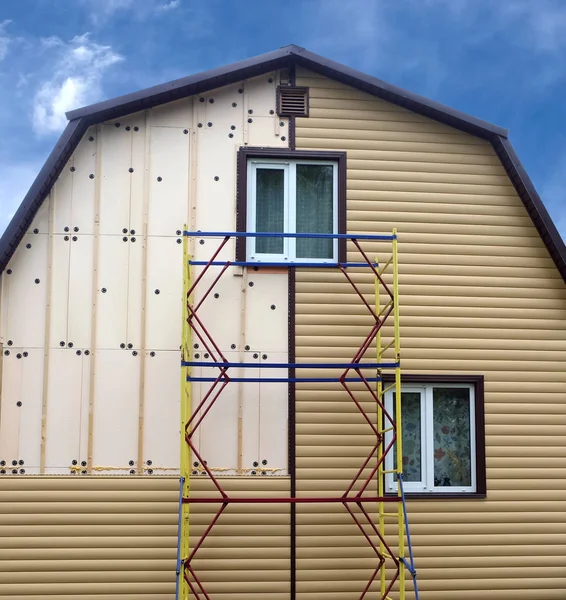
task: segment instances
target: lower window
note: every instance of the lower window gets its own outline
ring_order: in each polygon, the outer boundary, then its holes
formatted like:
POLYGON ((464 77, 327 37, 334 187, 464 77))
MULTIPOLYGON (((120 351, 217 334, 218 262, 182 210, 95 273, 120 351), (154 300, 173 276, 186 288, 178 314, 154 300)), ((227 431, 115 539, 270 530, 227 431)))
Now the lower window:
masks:
MULTIPOLYGON (((478 424, 483 438, 483 405, 478 412, 478 404, 484 400, 476 398, 476 383, 404 383, 401 392, 403 478, 405 493, 485 493, 485 473, 483 448, 478 448, 478 424), (482 415, 480 424, 476 423, 478 413, 482 415)), ((395 417, 395 391, 389 391, 385 398, 387 412, 395 417)), ((397 491, 397 484, 392 473, 386 475, 385 487, 387 492, 397 491)), ((396 457, 395 451, 386 462, 386 471, 394 468, 396 457)))

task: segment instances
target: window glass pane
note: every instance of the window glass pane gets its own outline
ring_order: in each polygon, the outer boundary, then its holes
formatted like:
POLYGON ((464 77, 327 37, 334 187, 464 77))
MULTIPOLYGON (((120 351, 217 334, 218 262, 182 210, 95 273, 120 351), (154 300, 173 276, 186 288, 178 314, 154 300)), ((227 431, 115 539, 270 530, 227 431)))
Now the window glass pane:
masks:
MULTIPOLYGON (((284 169, 256 168, 256 219, 255 228, 256 232, 284 232, 284 169)), ((280 254, 284 253, 284 238, 258 237, 255 242, 256 253, 280 254)))
MULTIPOLYGON (((333 189, 334 167, 330 165, 319 165, 297 164, 296 169, 296 233, 333 233, 334 212, 333 201, 333 189)), ((298 238, 296 242, 296 258, 333 258, 333 239, 320 239, 298 238)))
POLYGON ((434 486, 471 486, 471 450, 470 427, 470 390, 466 388, 440 388, 434 387, 433 392, 434 470, 434 486))
MULTIPOLYGON (((421 394, 418 392, 402 392, 401 399, 402 423, 403 467, 403 481, 408 482, 418 482, 422 481, 421 462, 421 394)), ((394 456, 394 462, 393 469, 396 465, 397 456, 395 445, 394 456)), ((393 392, 393 402, 395 402, 396 395, 393 392)), ((394 405, 394 418, 396 418, 395 404, 394 405)))

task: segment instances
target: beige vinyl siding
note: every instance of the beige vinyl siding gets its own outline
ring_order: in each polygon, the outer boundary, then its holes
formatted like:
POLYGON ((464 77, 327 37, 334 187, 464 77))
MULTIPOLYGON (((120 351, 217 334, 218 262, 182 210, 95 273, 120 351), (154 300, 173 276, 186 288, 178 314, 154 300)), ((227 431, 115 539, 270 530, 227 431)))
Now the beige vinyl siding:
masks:
MULTIPOLYGON (((71 477, 3 476, 0 481, 0 600, 68 600, 79 598, 90 600, 138 599, 143 600, 171 599, 175 597, 175 582, 179 485, 178 478, 168 477, 75 476, 71 477)), ((261 600, 289 600, 289 507, 284 505, 265 505, 233 505, 227 509, 203 545, 193 566, 214 600, 239 600, 246 598, 261 600)), ((289 495, 288 480, 280 478, 241 478, 224 480, 224 487, 235 496, 289 495)), ((219 506, 201 504, 191 509, 191 547, 205 530, 219 506)), ((193 496, 213 496, 208 482, 196 480, 192 484, 193 496)))
MULTIPOLYGON (((566 451, 563 444, 566 421, 566 287, 490 143, 310 72, 298 71, 297 85, 310 87, 310 117, 296 120, 297 149, 348 151, 347 207, 348 232, 385 233, 396 227, 399 233, 402 367, 404 373, 439 374, 480 374, 485 376, 487 499, 409 501, 408 508, 422 599, 468 600, 480 593, 485 600, 550 600, 563 598, 566 585, 566 451)), ((297 385, 297 491, 305 496, 341 494, 369 452, 373 438, 354 405, 337 386, 297 385)), ((342 507, 327 505, 297 505, 297 596, 299 600, 357 600, 376 563, 366 542, 342 507)), ((349 361, 368 331, 369 315, 340 272, 302 269, 297 272, 296 301, 296 353, 298 361, 349 361)), ((366 274, 354 273, 353 279, 370 298, 374 282, 366 274)), ((380 247, 370 247, 387 260, 380 247)), ((361 395, 371 415, 372 405, 361 395)), ((348 258, 357 259, 350 246, 348 258)))

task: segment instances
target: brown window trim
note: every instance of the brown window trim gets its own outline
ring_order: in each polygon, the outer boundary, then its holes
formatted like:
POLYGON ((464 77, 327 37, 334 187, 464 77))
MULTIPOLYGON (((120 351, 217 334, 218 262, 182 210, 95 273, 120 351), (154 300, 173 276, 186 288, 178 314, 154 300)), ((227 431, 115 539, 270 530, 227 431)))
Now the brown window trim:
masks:
MULTIPOLYGON (((435 375, 401 374, 401 383, 437 383, 441 384, 458 383, 465 383, 474 385, 475 391, 475 409, 474 413, 475 419, 476 474, 476 492, 465 493, 461 492, 425 493, 405 493, 407 499, 429 500, 480 499, 486 498, 487 494, 486 469, 485 436, 484 381, 484 375, 435 375)), ((383 374, 383 381, 387 383, 394 383, 394 374, 383 374)))
MULTIPOLYGON (((245 232, 247 221, 247 162, 249 158, 267 158, 323 160, 336 161, 338 165, 338 233, 346 233, 346 188, 347 166, 347 152, 325 151, 291 150, 287 148, 241 147, 237 157, 237 179, 236 202, 237 217, 236 224, 238 232, 245 232)), ((242 237, 236 240, 236 261, 246 261, 246 239, 242 237)), ((341 238, 338 242, 338 262, 346 262, 346 240, 341 238)))

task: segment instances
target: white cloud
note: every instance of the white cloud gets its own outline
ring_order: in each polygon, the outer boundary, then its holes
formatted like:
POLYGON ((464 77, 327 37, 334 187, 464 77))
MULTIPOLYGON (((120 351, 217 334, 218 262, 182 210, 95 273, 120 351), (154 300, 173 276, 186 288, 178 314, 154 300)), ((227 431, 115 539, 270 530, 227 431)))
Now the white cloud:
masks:
POLYGON ((104 72, 111 66, 124 59, 110 47, 97 44, 90 40, 89 34, 74 37, 68 44, 55 37, 43 39, 42 44, 47 50, 56 53, 53 75, 41 84, 36 93, 33 106, 33 125, 36 132, 40 134, 52 133, 62 130, 67 122, 65 112, 74 108, 97 101, 101 95, 101 83, 104 72))
POLYGON ((156 7, 157 12, 167 12, 171 10, 177 9, 180 5, 180 0, 172 0, 164 4, 161 4, 156 7))
POLYGON ((131 9, 133 17, 142 20, 149 18, 155 14, 166 13, 176 9, 181 5, 181 0, 138 0, 137 2, 134 0, 82 0, 82 2, 88 5, 90 9, 90 20, 97 26, 101 26, 117 13, 131 9))
POLYGON ((479 41, 497 36, 508 37, 510 32, 520 34, 513 38, 521 44, 543 53, 555 52, 566 46, 566 3, 561 0, 507 0, 495 2, 491 0, 418 0, 419 7, 442 9, 456 19, 467 22, 475 31, 472 40, 479 41))
POLYGON ((11 22, 10 20, 5 20, 0 22, 0 60, 2 60, 6 57, 11 40, 10 39, 5 32, 6 28, 11 22))
POLYGON ((306 13, 303 17, 303 23, 308 23, 308 31, 305 46, 309 48, 315 48, 322 54, 331 55, 339 60, 348 60, 353 54, 356 58, 357 66, 361 69, 373 69, 383 61, 383 52, 389 40, 390 25, 386 21, 381 0, 373 0, 369 2, 354 0, 319 0, 313 3, 304 5, 306 13), (344 35, 336 36, 337 31, 344 31, 344 35))
POLYGON ((523 23, 527 34, 527 39, 533 48, 539 51, 553 53, 566 46, 566 5, 562 2, 557 2, 553 0, 540 0, 536 2, 521 0, 513 0, 499 4, 499 8, 503 17, 519 20, 523 23))
POLYGON ((129 9, 130 7, 134 5, 134 0, 84 0, 82 1, 90 6, 90 17, 93 23, 97 25, 103 24, 117 12, 121 10, 129 9))

